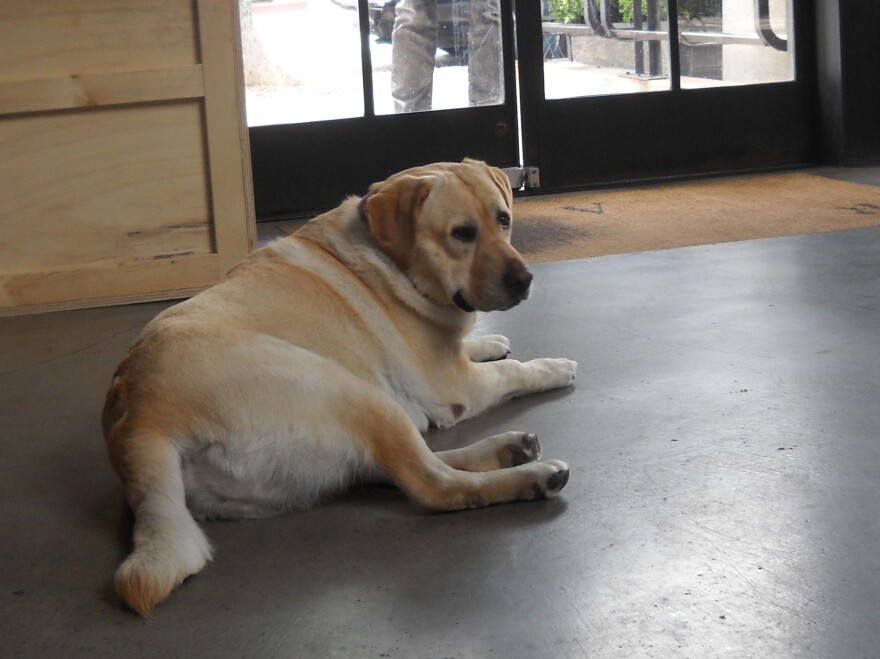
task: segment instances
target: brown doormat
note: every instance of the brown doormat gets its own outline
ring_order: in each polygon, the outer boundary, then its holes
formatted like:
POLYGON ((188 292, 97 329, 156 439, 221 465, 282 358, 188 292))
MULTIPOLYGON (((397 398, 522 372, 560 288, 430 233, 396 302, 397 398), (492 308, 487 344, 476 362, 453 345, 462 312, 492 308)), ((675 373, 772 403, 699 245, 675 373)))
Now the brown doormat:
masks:
POLYGON ((560 194, 520 199, 515 202, 513 243, 530 263, 534 263, 771 237, 868 227, 880 225, 880 188, 798 172, 780 174, 739 177, 631 188, 560 194))

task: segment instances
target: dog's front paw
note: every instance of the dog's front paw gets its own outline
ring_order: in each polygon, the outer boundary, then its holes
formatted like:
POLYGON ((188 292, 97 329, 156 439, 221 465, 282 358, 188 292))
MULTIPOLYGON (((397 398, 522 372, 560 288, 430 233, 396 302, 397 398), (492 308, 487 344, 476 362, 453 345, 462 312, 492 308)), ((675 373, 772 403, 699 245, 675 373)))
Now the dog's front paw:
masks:
POLYGON ((470 338, 465 341, 465 349, 471 361, 478 362, 482 362, 495 361, 506 358, 510 353, 510 343, 508 338, 504 336, 496 334, 491 334, 470 338))
POLYGON ((570 470, 568 464, 559 460, 550 460, 542 463, 534 463, 535 473, 529 477, 531 488, 529 492, 524 493, 523 500, 531 500, 556 497, 569 480, 570 470))
POLYGON ((541 358, 530 362, 536 369, 539 375, 539 382, 541 390, 546 390, 568 386, 575 379, 577 367, 577 362, 563 358, 541 358))
POLYGON ((537 461, 541 453, 541 448, 536 435, 532 433, 514 433, 513 441, 506 445, 510 456, 510 467, 537 461))

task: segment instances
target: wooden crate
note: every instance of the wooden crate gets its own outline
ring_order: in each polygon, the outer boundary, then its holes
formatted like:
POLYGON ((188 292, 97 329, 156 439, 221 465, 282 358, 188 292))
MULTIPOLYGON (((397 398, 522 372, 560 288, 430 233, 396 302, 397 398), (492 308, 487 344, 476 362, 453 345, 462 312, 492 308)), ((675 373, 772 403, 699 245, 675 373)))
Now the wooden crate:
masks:
POLYGON ((245 119, 236 0, 30 0, 0 5, 0 315, 181 297, 213 284, 254 247, 255 235, 247 129, 245 119))

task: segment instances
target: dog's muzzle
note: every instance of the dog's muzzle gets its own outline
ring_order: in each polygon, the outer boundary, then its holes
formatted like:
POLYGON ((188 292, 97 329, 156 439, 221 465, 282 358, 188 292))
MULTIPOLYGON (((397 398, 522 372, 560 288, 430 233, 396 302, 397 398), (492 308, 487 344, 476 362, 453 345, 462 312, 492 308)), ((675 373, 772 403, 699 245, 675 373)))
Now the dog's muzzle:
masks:
POLYGON ((475 311, 474 307, 469 304, 465 299, 462 291, 458 291, 453 298, 453 301, 458 308, 467 313, 470 313, 475 311))
POLYGON ((533 276, 527 269, 524 264, 519 261, 511 261, 507 269, 502 278, 502 282, 511 302, 515 305, 528 297, 529 289, 533 276))
MULTIPOLYGON (((491 308, 499 310, 507 310, 517 305, 528 297, 531 283, 533 276, 520 261, 511 260, 501 279, 501 289, 495 289, 493 297, 497 300, 496 305, 491 308), (503 296, 498 294, 503 290, 503 296)), ((463 291, 459 290, 453 297, 452 301, 459 309, 468 313, 475 311, 475 307, 465 299, 463 291)))

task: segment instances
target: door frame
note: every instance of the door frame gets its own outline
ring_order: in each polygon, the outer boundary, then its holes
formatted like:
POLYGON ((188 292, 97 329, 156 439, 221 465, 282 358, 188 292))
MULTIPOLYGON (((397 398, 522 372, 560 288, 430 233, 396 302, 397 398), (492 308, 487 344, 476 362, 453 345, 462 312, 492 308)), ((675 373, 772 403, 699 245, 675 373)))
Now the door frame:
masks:
MULTIPOLYGON (((540 3, 533 0, 501 0, 505 88, 505 100, 502 105, 391 115, 373 115, 329 121, 250 128, 256 213, 258 221, 306 217, 333 207, 350 194, 364 194, 371 183, 403 169, 437 161, 459 161, 465 157, 481 159, 501 168, 537 168, 541 185, 524 189, 524 194, 547 193, 631 183, 802 167, 818 158, 818 125, 815 48, 816 38, 814 0, 798 0, 794 18, 796 81, 682 90, 675 74, 668 91, 547 100, 543 99, 543 37, 540 3), (522 128, 522 159, 520 155, 520 124, 522 128)), ((366 0, 359 0, 366 108, 372 108, 371 65, 369 61, 369 22, 366 18, 366 0)), ((677 29, 670 25, 670 68, 678 62, 677 29)), ((667 0, 669 11, 676 14, 677 0, 667 0)))
MULTIPOLYGON (((532 0, 516 0, 524 164, 540 171, 540 187, 525 190, 536 194, 628 183, 797 167, 814 161, 817 126, 815 110, 815 30, 812 0, 799 0, 794 14, 795 81, 682 90, 678 74, 678 30, 670 23, 670 67, 673 71, 670 89, 665 91, 544 100, 543 44, 540 9, 532 0)), ((677 15, 677 0, 668 0, 669 14, 677 15)))
POLYGON ((515 167, 520 163, 514 52, 514 34, 512 0, 500 0, 505 100, 499 105, 388 115, 374 115, 371 76, 369 23, 366 0, 359 0, 361 50, 364 84, 364 116, 330 121, 251 127, 250 134, 256 217, 261 221, 310 216, 336 206, 349 194, 365 194, 369 185, 403 169, 438 161, 459 161, 466 157, 480 159, 499 167, 515 167))

